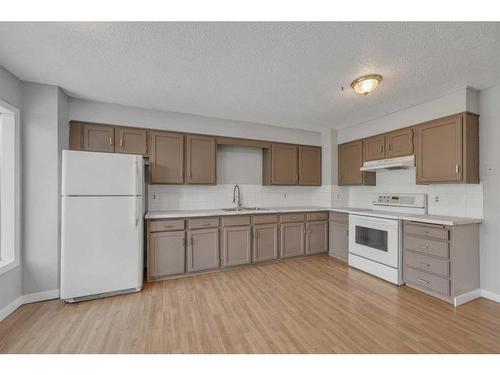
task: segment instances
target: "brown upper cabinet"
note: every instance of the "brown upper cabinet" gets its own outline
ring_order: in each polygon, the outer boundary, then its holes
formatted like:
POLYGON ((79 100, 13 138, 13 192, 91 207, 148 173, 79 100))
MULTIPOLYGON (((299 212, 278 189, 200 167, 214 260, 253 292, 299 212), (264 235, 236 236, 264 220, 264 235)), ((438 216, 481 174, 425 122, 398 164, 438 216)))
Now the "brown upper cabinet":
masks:
POLYGON ((213 185, 217 183, 216 159, 217 155, 217 144, 263 148, 263 185, 296 185, 321 186, 321 147, 279 143, 273 143, 266 141, 238 138, 220 137, 147 129, 74 121, 70 121, 69 149, 76 150, 110 152, 145 155, 150 157, 150 184, 208 184, 213 185))
POLYGON ((191 184, 216 184, 216 137, 192 135, 186 135, 186 168, 187 170, 186 183, 191 184))
POLYGON ((406 128, 385 134, 363 139, 363 161, 369 161, 411 155, 414 153, 413 135, 413 128, 406 128))
POLYGON ((115 152, 120 153, 130 154, 147 155, 147 133, 145 129, 140 129, 124 127, 115 127, 115 137, 116 143, 115 148, 115 152))
POLYGON ((416 130, 416 150, 417 184, 441 183, 479 183, 479 142, 478 115, 465 113, 417 125, 416 130))
POLYGON ((321 147, 274 143, 268 148, 263 148, 263 185, 302 185, 317 186, 321 185, 321 147))
POLYGON ((387 133, 385 136, 385 158, 391 158, 405 156, 414 154, 414 132, 413 128, 407 128, 387 133))
POLYGON ((383 159, 385 158, 385 135, 380 135, 382 136, 378 136, 367 138, 362 141, 363 155, 363 161, 367 161, 383 159))
POLYGON ((297 155, 298 149, 296 145, 282 144, 272 144, 271 149, 271 169, 270 167, 271 175, 270 174, 271 184, 278 185, 296 185, 298 181, 298 174, 297 155))
POLYGON ((316 186, 321 185, 321 147, 299 146, 298 149, 298 153, 299 185, 311 185, 316 186))
POLYGON ((338 171, 339 175, 338 180, 338 185, 375 185, 376 177, 374 172, 365 172, 359 171, 363 163, 363 141, 360 140, 338 145, 338 171))
POLYGON ((83 144, 82 149, 87 151, 106 152, 114 152, 114 128, 112 127, 93 124, 87 124, 82 124, 83 144))
POLYGON ((159 131, 150 132, 150 182, 153 184, 182 184, 184 181, 184 139, 183 134, 159 131))

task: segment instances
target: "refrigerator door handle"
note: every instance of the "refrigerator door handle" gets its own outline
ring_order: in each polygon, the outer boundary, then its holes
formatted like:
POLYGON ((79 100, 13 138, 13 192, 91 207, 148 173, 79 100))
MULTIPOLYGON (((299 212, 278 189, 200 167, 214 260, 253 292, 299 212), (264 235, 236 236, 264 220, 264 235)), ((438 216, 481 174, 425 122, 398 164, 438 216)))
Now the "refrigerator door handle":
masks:
POLYGON ((134 195, 138 195, 138 179, 139 171, 138 160, 139 159, 135 158, 133 166, 133 187, 134 195))
POLYGON ((138 225, 139 221, 139 214, 138 203, 140 198, 141 200, 141 197, 135 196, 133 198, 133 207, 132 224, 135 229, 138 225))

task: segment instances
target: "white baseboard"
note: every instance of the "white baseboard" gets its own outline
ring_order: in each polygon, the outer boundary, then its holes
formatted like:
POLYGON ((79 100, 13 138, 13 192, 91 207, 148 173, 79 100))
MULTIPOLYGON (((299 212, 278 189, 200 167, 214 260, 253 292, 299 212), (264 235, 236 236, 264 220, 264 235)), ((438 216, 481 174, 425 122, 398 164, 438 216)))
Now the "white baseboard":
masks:
POLYGON ((18 308, 22 305, 25 304, 42 301, 54 299, 59 298, 59 289, 54 289, 56 290, 52 290, 34 293, 29 294, 19 297, 2 309, 0 311, 0 322, 12 313, 18 308))
POLYGON ((24 297, 20 296, 8 305, 4 307, 4 308, 0 310, 0 322, 12 313, 23 304, 23 298, 24 297))
POLYGON ((22 297, 23 301, 23 304, 25 304, 48 300, 59 298, 59 289, 54 289, 56 290, 51 290, 40 292, 33 293, 25 295, 22 297))
POLYGON ((500 303, 500 295, 484 289, 482 289, 481 292, 481 297, 483 297, 489 299, 498 303, 500 303))
POLYGON ((463 304, 478 298, 481 297, 482 293, 481 289, 476 289, 463 294, 459 295, 454 298, 454 305, 455 307, 463 304))

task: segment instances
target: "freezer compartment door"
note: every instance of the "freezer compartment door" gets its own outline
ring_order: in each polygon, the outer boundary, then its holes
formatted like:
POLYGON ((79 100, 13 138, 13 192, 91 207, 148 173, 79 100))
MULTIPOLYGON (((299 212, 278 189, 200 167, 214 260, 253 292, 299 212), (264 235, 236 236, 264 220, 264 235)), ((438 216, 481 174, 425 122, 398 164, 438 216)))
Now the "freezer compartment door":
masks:
POLYGON ((61 275, 61 299, 67 299, 134 288, 141 288, 143 279, 143 238, 142 197, 62 197, 62 204, 61 275))
POLYGON ((139 155, 134 155, 78 151, 64 150, 62 156, 62 196, 97 196, 142 195, 143 191, 143 158, 139 155))

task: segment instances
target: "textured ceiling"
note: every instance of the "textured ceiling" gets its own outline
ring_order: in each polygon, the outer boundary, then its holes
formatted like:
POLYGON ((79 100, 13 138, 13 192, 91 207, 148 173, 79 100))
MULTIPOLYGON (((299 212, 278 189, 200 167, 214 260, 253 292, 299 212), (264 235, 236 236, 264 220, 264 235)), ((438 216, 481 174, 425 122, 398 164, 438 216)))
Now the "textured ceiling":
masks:
POLYGON ((467 85, 481 89, 500 83, 500 23, 0 23, 0 63, 23 80, 59 85, 71 96, 127 105, 197 114, 207 116, 309 129, 321 127, 339 128, 355 124, 432 99, 467 85), (372 72, 380 73, 384 78, 379 90, 367 97, 356 96, 348 85, 356 76, 372 72))

